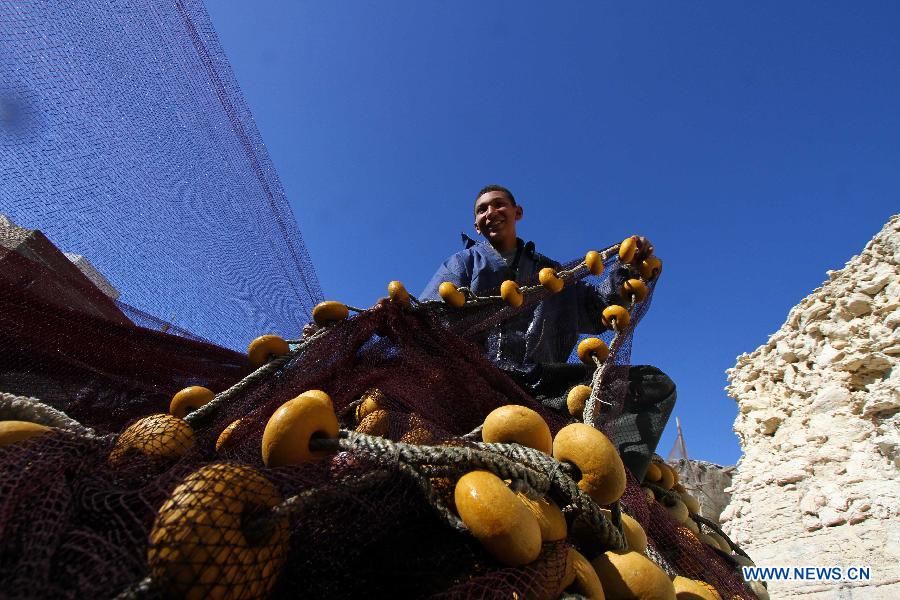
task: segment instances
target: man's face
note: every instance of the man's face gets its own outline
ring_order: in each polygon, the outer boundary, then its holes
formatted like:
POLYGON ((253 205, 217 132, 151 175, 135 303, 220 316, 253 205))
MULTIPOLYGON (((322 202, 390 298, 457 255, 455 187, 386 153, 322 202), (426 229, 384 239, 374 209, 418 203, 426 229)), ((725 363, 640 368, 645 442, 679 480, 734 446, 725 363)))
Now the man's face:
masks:
POLYGON ((475 230, 486 238, 494 247, 515 246, 516 234, 516 221, 522 217, 523 212, 521 206, 514 206, 508 195, 501 191, 490 191, 480 196, 475 202, 475 230))

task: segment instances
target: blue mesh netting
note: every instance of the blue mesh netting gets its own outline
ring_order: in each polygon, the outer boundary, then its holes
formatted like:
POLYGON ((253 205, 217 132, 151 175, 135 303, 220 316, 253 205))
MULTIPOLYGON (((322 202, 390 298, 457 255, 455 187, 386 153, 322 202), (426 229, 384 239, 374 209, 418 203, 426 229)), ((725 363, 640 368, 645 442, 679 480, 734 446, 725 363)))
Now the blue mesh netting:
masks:
POLYGON ((140 3, 112 0, 0 2, 0 211, 24 228, 39 229, 62 250, 83 255, 121 292, 121 300, 139 311, 224 346, 242 351, 253 337, 268 332, 295 337, 322 296, 317 277, 275 171, 201 1, 195 0, 146 0, 140 3))

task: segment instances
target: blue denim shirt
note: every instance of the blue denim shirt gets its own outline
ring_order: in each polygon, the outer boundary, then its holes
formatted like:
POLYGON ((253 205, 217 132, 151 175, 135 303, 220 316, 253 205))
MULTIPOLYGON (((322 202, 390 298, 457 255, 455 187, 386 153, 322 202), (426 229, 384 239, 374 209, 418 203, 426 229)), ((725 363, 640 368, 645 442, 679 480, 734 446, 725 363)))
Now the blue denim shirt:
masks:
MULTIPOLYGON (((627 277, 627 272, 623 269, 611 273, 598 286, 581 280, 531 307, 524 309, 512 318, 496 326, 488 332, 485 343, 488 358, 504 369, 527 375, 534 373, 539 364, 566 362, 580 333, 599 333, 605 330, 600 320, 601 311, 608 305, 622 303, 616 291, 627 277)), ((442 282, 449 281, 459 287, 466 286, 475 294, 481 296, 498 294, 500 285, 504 280, 513 279, 520 284, 534 284, 540 270, 545 267, 560 268, 560 263, 534 251, 534 244, 517 240, 521 255, 515 275, 502 256, 487 242, 474 240, 462 234, 465 249, 451 256, 441 265, 419 297, 423 299, 439 299, 438 288, 442 282)))

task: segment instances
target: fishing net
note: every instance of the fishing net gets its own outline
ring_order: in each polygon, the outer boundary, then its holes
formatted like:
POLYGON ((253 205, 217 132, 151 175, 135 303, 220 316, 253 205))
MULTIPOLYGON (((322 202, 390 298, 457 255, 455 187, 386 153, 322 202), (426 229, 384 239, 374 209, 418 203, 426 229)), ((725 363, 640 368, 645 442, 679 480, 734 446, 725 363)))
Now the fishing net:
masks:
POLYGON ((40 230, 63 251, 87 257, 119 295, 125 313, 144 326, 155 323, 240 352, 261 330, 289 336, 310 319, 310 309, 323 299, 316 274, 275 170, 203 6, 199 0, 123 2, 119 0, 84 0, 77 2, 0 2, 0 213, 28 230, 40 230))
MULTIPOLYGON (((322 294, 283 190, 200 1, 84 0, 80 2, 0 2, 0 214, 0 281, 0 596, 13 598, 120 597, 163 598, 349 597, 546 598, 586 591, 571 586, 573 547, 589 559, 629 544, 623 533, 623 511, 641 523, 649 536, 648 556, 670 575, 681 574, 709 582, 725 597, 751 597, 735 573, 735 558, 724 548, 713 550, 670 514, 677 499, 670 489, 641 479, 675 399, 663 376, 647 367, 630 368, 632 333, 651 301, 625 298, 631 321, 602 334, 610 355, 578 364, 545 365, 539 383, 487 360, 484 343, 498 327, 528 322, 538 310, 552 311, 560 295, 528 281, 521 307, 494 298, 471 298, 459 309, 439 303, 384 301, 343 321, 303 329, 322 294), (508 405, 526 406, 541 417, 554 437, 579 418, 609 436, 631 471, 621 499, 601 507, 579 487, 580 467, 519 444, 484 442, 481 426, 493 410, 508 405), (488 471, 525 501, 552 500, 561 510, 565 535, 539 543, 527 560, 500 559, 476 538, 456 502, 456 487, 473 471, 488 471), (269 421, 303 391, 326 390, 331 409, 306 399, 288 449, 311 460, 282 460, 266 442, 269 421), (265 332, 290 338, 288 351, 258 368, 243 352, 250 340, 265 332), (173 398, 183 390, 209 388, 213 400, 176 418, 173 398), (591 386, 583 411, 568 411, 568 390, 578 384, 591 386)), ((574 259, 559 270, 566 287, 590 283, 598 294, 617 291, 609 274, 624 269, 613 246, 604 252, 606 274, 592 277, 583 261, 574 259)), ((716 527, 696 517, 704 533, 716 527)), ((651 295, 656 279, 644 276, 651 295)))
MULTIPOLYGON (((291 350, 254 370, 245 357, 208 344, 53 304, 24 286, 0 285, 0 368, 6 384, 24 379, 47 384, 44 397, 21 393, 0 395, 1 418, 44 423, 50 430, 0 449, 0 584, 8 597, 283 597, 432 596, 453 598, 558 597, 571 577, 571 547, 589 559, 627 545, 619 515, 625 511, 643 525, 649 539, 647 553, 670 575, 680 574, 711 583, 725 597, 753 598, 735 573, 733 556, 704 544, 665 508, 670 491, 656 485, 653 502, 631 473, 621 499, 608 514, 578 487, 579 467, 518 444, 484 443, 480 428, 492 410, 514 403, 539 413, 553 435, 577 419, 566 410, 553 409, 553 397, 538 398, 484 357, 483 332, 545 304, 554 292, 526 284, 523 304, 515 309, 498 298, 473 298, 458 310, 440 302, 385 300, 344 320, 307 328, 304 336, 291 341, 291 350), (528 563, 511 565, 486 550, 459 515, 453 490, 464 474, 488 470, 525 497, 550 499, 562 510, 569 534, 543 543, 528 563), (333 408, 334 430, 327 434, 294 433, 299 448, 314 459, 277 465, 265 442, 270 418, 306 390, 326 390, 333 408), (166 414, 173 394, 188 385, 205 385, 216 393, 212 401, 180 418, 166 414)), ((583 413, 585 421, 604 431, 614 443, 640 436, 633 420, 623 419, 642 379, 628 376, 632 333, 649 305, 650 297, 629 305, 631 322, 605 334, 610 358, 594 357, 583 382, 593 388, 583 413)), ((571 261, 559 271, 567 285, 608 285, 608 275, 590 276, 583 261, 571 261)), ((620 268, 615 246, 606 251, 606 274, 620 268)), ((317 424, 322 413, 312 412, 298 422, 317 424)), ((13 263, 29 260, 6 256, 13 263)))

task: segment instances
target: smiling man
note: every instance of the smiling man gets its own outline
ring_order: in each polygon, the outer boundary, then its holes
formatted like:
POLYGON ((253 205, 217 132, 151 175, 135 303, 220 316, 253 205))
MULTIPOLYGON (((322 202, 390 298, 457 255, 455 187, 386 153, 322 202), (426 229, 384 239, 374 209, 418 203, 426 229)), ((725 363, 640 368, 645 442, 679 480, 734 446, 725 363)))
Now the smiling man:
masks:
MULTIPOLYGON (((523 310, 487 334, 485 348, 490 359, 519 380, 531 386, 538 385, 544 365, 565 363, 580 333, 598 333, 603 330, 599 315, 607 305, 622 302, 616 293, 627 273, 610 273, 602 288, 581 281, 533 306, 523 310)), ((535 251, 535 244, 518 239, 516 228, 524 213, 522 206, 517 203, 511 191, 501 185, 488 185, 479 191, 474 204, 474 230, 483 236, 485 241, 476 241, 462 233, 464 249, 448 258, 436 272, 420 297, 424 299, 439 299, 438 288, 443 281, 450 281, 458 287, 467 287, 477 296, 496 295, 503 280, 514 280, 521 285, 535 283, 540 269, 547 267, 560 269, 559 263, 535 251)))
POLYGON ((515 252, 517 244, 516 224, 523 216, 523 208, 517 205, 511 191, 499 185, 491 185, 482 189, 477 198, 474 206, 475 226, 476 232, 483 235, 495 249, 502 254, 515 252))
MULTIPOLYGON (((565 393, 575 384, 589 382, 592 370, 580 364, 566 363, 580 333, 595 334, 604 330, 600 317, 602 310, 610 304, 623 304, 617 292, 629 274, 627 266, 612 271, 598 286, 581 280, 531 307, 523 307, 512 317, 490 328, 481 340, 488 358, 548 407, 565 412, 565 393)), ((497 295, 503 280, 514 280, 521 285, 535 283, 540 270, 545 267, 560 268, 559 263, 535 251, 534 243, 521 241, 516 232, 516 225, 525 212, 506 187, 491 184, 479 191, 474 204, 475 231, 484 237, 485 241, 476 241, 462 233, 464 249, 448 258, 439 268, 419 298, 439 299, 438 288, 443 281, 450 281, 458 287, 467 287, 478 296, 497 295)), ((621 415, 617 417, 613 429, 616 433, 613 439, 626 465, 640 481, 643 476, 675 401, 675 385, 664 373, 652 366, 634 366, 629 369, 629 386, 621 415)))

